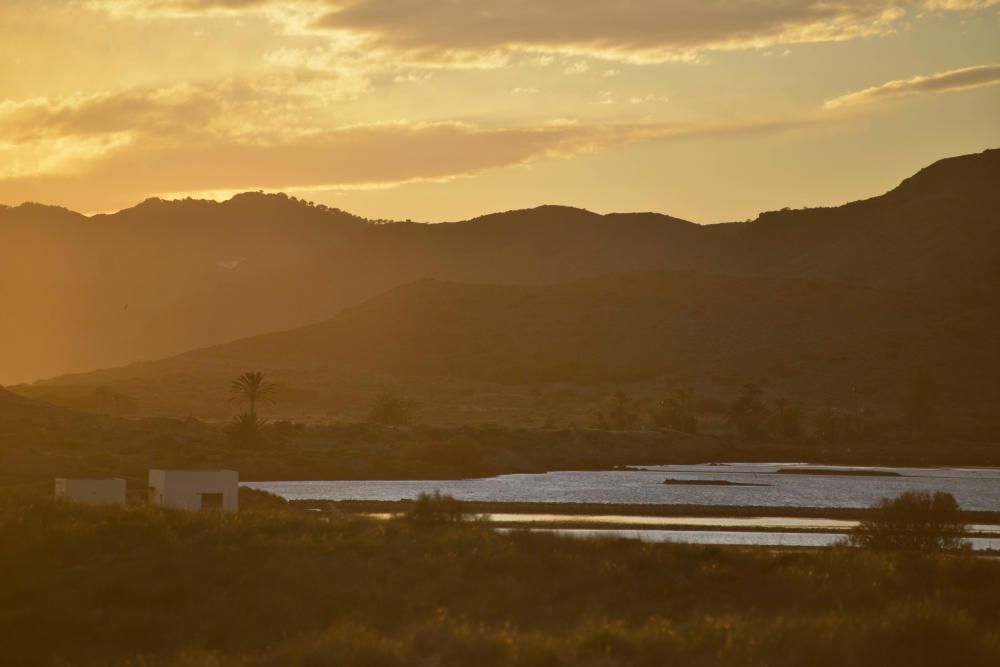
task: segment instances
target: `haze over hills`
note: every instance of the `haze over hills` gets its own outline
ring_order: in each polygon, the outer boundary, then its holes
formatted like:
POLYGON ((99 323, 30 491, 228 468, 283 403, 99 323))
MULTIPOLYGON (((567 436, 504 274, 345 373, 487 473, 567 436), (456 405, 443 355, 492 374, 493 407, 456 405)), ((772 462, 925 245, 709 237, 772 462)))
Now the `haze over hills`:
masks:
MULTIPOLYGON (((280 399, 266 411, 275 418, 324 414, 332 405, 354 418, 362 418, 375 390, 426 377, 428 382, 416 392, 436 415, 432 423, 462 421, 455 413, 470 401, 480 407, 512 401, 496 398, 539 383, 570 383, 580 386, 602 387, 649 383, 722 387, 732 395, 744 382, 763 382, 772 398, 779 396, 814 405, 858 405, 895 414, 917 375, 932 379, 941 411, 964 417, 987 414, 1000 398, 1000 330, 991 310, 898 291, 826 285, 812 281, 718 276, 696 273, 649 272, 611 275, 558 285, 496 286, 425 280, 397 288, 318 325, 254 337, 161 360, 55 379, 19 389, 37 397, 82 396, 103 385, 135 398, 143 414, 226 416, 231 410, 225 390, 228 380, 248 368, 262 370, 282 386, 280 399), (480 383, 455 390, 455 379, 480 383)), ((589 416, 582 401, 569 401, 576 425, 589 416)))
POLYGON ((748 279, 784 278, 903 292, 931 299, 931 303, 972 309, 995 307, 995 287, 1000 281, 1000 149, 936 162, 883 196, 839 207, 766 213, 751 222, 704 226, 653 213, 599 215, 578 209, 551 206, 495 214, 453 224, 372 223, 338 210, 318 207, 280 195, 248 193, 225 202, 152 200, 115 214, 85 217, 63 209, 31 204, 0 209, 0 300, 5 306, 0 338, 0 382, 13 382, 160 357, 247 336, 319 322, 391 288, 425 278, 476 284, 553 284, 627 271, 690 271, 748 279))

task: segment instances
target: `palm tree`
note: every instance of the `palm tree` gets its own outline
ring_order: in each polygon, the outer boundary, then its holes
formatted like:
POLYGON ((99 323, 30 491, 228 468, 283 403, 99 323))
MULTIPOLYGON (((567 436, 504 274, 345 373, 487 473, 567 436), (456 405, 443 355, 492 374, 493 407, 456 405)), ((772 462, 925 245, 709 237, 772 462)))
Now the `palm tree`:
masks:
POLYGON ((248 415, 256 420, 256 405, 259 400, 274 393, 276 385, 266 380, 263 372, 246 372, 231 382, 230 392, 234 400, 240 403, 246 402, 249 407, 248 415))

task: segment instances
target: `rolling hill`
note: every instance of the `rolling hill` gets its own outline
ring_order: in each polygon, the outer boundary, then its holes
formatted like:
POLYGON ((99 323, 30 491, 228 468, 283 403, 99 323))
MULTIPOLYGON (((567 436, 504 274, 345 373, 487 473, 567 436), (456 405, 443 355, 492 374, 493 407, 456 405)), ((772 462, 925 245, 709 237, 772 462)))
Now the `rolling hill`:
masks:
MULTIPOLYGON (((399 287, 317 325, 254 337, 169 358, 79 375, 66 376, 17 389, 37 397, 81 396, 103 385, 136 398, 142 413, 223 417, 233 412, 225 391, 229 379, 248 369, 261 369, 283 386, 278 404, 267 408, 269 416, 321 415, 339 401, 351 402, 347 412, 358 419, 377 388, 397 386, 400 379, 425 378, 425 382, 406 389, 427 405, 451 401, 487 405, 499 394, 522 391, 525 386, 565 384, 582 387, 695 384, 734 393, 745 382, 764 383, 771 397, 784 396, 812 405, 862 406, 895 413, 908 389, 919 377, 932 379, 942 410, 951 414, 990 414, 1000 396, 1000 330, 993 309, 898 291, 775 278, 750 278, 674 272, 612 274, 558 285, 478 285, 426 280, 399 287)), ((590 410, 578 403, 569 410, 590 410)))
POLYGON ((495 214, 452 224, 376 223, 280 195, 245 193, 225 202, 152 200, 115 214, 86 217, 66 210, 34 204, 0 208, 0 382, 9 383, 160 357, 247 336, 319 322, 394 287, 424 279, 480 284, 550 285, 618 272, 659 270, 771 279, 794 279, 899 292, 970 307, 994 306, 1000 279, 1000 149, 936 162, 883 196, 834 208, 770 212, 750 222, 703 226, 653 213, 599 215, 574 208, 550 206, 495 214))

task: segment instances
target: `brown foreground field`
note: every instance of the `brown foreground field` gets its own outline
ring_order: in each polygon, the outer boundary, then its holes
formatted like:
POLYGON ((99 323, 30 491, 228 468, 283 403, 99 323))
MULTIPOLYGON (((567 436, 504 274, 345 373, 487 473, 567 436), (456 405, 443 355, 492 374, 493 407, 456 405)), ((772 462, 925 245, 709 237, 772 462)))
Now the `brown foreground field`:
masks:
POLYGON ((644 543, 626 540, 580 540, 520 532, 501 535, 473 522, 445 523, 407 518, 381 522, 296 511, 279 503, 229 516, 138 508, 91 508, 5 492, 0 501, 0 663, 8 665, 128 665, 157 666, 400 665, 579 665, 596 667, 658 665, 995 665, 1000 649, 1000 561, 959 554, 876 553, 844 548, 797 552, 644 543))

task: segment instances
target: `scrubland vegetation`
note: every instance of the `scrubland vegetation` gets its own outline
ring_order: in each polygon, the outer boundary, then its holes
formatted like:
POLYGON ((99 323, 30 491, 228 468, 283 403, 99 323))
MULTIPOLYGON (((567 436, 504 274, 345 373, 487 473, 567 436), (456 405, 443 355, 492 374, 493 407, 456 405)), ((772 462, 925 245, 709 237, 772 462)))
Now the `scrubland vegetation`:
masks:
POLYGON ((496 474, 574 469, 608 469, 616 466, 734 460, 751 461, 808 460, 838 463, 920 465, 996 465, 1000 460, 1000 449, 992 441, 956 443, 944 438, 927 442, 893 441, 856 445, 809 440, 791 441, 730 439, 671 431, 617 431, 597 429, 528 429, 493 426, 439 427, 428 426, 390 427, 370 423, 323 425, 273 421, 252 438, 242 438, 230 424, 211 425, 195 420, 142 419, 132 420, 80 413, 0 392, 0 486, 27 485, 49 490, 54 476, 120 476, 143 483, 150 467, 186 468, 221 467, 238 469, 243 480, 344 479, 434 479, 488 476, 496 474))
POLYGON ((951 494, 942 492, 929 493, 910 491, 892 499, 884 498, 868 511, 868 516, 852 531, 847 544, 875 550, 906 550, 927 551, 962 548, 964 544, 962 537, 968 529, 962 512, 956 500, 951 494))
POLYGON ((688 664, 783 665, 992 665, 1000 650, 1000 562, 960 553, 925 554, 841 549, 784 552, 645 543, 626 540, 580 540, 519 532, 500 535, 473 521, 439 521, 424 507, 423 516, 383 522, 291 510, 274 500, 272 509, 251 509, 238 515, 195 514, 144 508, 95 508, 8 494, 0 495, 0 663, 15 665, 339 665, 578 665, 591 666, 688 664))

